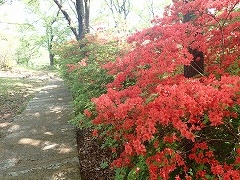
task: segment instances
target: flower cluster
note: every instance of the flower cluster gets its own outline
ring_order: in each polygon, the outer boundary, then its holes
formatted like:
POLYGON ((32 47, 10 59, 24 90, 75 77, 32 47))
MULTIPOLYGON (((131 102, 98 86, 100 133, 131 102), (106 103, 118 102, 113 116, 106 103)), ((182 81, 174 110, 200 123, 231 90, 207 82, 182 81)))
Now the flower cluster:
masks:
POLYGON ((204 179, 220 177, 224 179, 239 179, 240 173, 239 168, 239 136, 238 132, 239 124, 239 106, 240 102, 239 93, 240 86, 239 67, 239 23, 236 18, 240 15, 236 10, 239 0, 224 0, 220 1, 206 0, 185 1, 175 0, 172 6, 167 7, 163 18, 158 18, 152 21, 156 24, 150 28, 137 33, 127 39, 135 47, 122 57, 117 58, 115 62, 109 62, 103 66, 110 74, 115 76, 114 81, 107 84, 107 93, 92 99, 96 107, 95 111, 96 117, 91 122, 108 137, 112 137, 119 148, 119 158, 112 163, 116 168, 127 167, 135 171, 139 164, 138 158, 143 157, 146 169, 140 168, 138 174, 145 170, 148 175, 149 179, 170 179, 174 178, 179 179, 204 179), (205 73, 189 79, 183 76, 183 65, 189 65, 195 55, 189 49, 196 49, 204 54, 205 73), (227 148, 228 157, 218 148, 219 143, 227 148))

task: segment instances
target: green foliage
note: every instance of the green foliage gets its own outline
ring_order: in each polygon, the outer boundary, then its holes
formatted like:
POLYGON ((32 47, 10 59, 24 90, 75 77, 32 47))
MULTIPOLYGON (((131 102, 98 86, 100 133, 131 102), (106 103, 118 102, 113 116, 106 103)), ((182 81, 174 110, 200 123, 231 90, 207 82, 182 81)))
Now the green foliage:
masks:
POLYGON ((144 157, 142 156, 138 156, 140 157, 136 157, 135 160, 136 164, 135 164, 134 168, 131 169, 127 177, 128 177, 128 180, 144 180, 148 178, 149 176, 149 174, 147 170, 148 168, 144 157))
POLYGON ((93 111, 95 107, 91 99, 94 97, 98 97, 102 94, 106 93, 106 84, 113 81, 113 76, 106 74, 106 70, 104 70, 101 66, 110 61, 114 61, 117 56, 121 55, 121 49, 118 45, 118 41, 104 42, 96 36, 90 36, 82 40, 81 42, 73 41, 68 42, 55 48, 54 52, 58 57, 57 62, 61 70, 61 74, 66 80, 70 87, 74 100, 75 113, 76 117, 69 122, 81 128, 86 127, 92 127, 91 120, 95 115, 93 114, 91 118, 87 117, 83 110, 93 111))
POLYGON ((17 63, 21 65, 28 66, 30 62, 31 59, 35 58, 39 58, 40 56, 39 50, 39 46, 35 45, 35 42, 38 37, 33 38, 33 36, 31 37, 27 37, 29 38, 23 37, 25 38, 20 38, 20 45, 17 49, 16 58, 17 56, 17 63))
POLYGON ((14 37, 8 35, 0 32, 0 69, 10 69, 14 63, 15 57, 14 58, 15 48, 15 44, 14 37))
POLYGON ((34 1, 30 0, 23 0, 25 7, 25 11, 30 15, 26 17, 26 21, 28 25, 27 27, 26 24, 19 26, 20 38, 20 42, 19 46, 17 50, 17 60, 19 64, 27 66, 34 67, 48 64, 53 65, 54 58, 53 60, 54 55, 52 52, 52 48, 54 43, 61 43, 69 38, 70 31, 65 25, 64 21, 60 16, 59 9, 55 6, 53 1, 48 0, 43 2, 38 0, 34 1), (44 7, 49 7, 47 9, 44 7))
POLYGON ((12 0, 0 0, 0 5, 2 5, 6 3, 10 4, 14 1, 12 0))
POLYGON ((104 169, 108 167, 110 165, 106 162, 102 162, 100 165, 101 168, 104 169))
POLYGON ((116 169, 116 175, 115 180, 124 180, 124 177, 126 180, 125 176, 126 178, 128 169, 124 167, 125 168, 120 168, 116 169))

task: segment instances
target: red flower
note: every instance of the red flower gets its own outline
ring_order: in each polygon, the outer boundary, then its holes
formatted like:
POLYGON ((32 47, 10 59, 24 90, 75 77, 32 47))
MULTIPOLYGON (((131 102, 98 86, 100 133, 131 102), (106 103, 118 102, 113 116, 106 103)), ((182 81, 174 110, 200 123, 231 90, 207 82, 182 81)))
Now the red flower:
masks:
POLYGON ((88 117, 89 119, 91 117, 92 113, 91 111, 90 113, 90 111, 86 109, 85 111, 84 109, 84 115, 88 117))
POLYGON ((92 133, 93 136, 98 136, 98 130, 94 129, 92 133))
POLYGON ((116 152, 116 148, 111 148, 112 153, 115 153, 116 152))
POLYGON ((131 155, 133 155, 133 150, 131 145, 129 144, 131 143, 126 143, 125 146, 125 150, 126 154, 131 155))
POLYGON ((208 151, 207 153, 206 151, 206 155, 208 158, 212 158, 214 156, 213 151, 208 151))
POLYGON ((144 145, 142 144, 140 140, 136 139, 138 140, 133 140, 133 146, 135 150, 138 155, 144 155, 146 153, 146 149, 144 145))
POLYGON ((207 170, 198 170, 196 174, 196 176, 198 179, 202 179, 201 178, 205 180, 206 178, 205 179, 206 171, 207 170))
POLYGON ((223 168, 222 165, 217 165, 215 166, 211 166, 211 170, 214 175, 222 175, 224 171, 223 172, 223 168))

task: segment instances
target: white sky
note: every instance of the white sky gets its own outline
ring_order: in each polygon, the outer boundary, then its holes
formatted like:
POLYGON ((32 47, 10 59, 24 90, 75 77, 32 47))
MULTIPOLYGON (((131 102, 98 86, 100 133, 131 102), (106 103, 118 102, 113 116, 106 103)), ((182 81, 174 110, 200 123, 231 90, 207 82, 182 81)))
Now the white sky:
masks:
POLYGON ((5 4, 0 6, 0 21, 8 22, 15 23, 13 22, 18 23, 23 23, 25 18, 24 7, 24 6, 21 2, 17 1, 15 2, 11 5, 5 4))
MULTIPOLYGON (((14 2, 10 5, 6 4, 0 6, 0 29, 3 29, 8 25, 2 22, 15 23, 24 23, 27 16, 29 19, 29 15, 24 11, 24 6, 21 2, 17 1, 12 1, 14 2)), ((97 17, 102 9, 101 10, 101 5, 104 0, 91 0, 90 9, 90 18, 93 19, 97 17)), ((143 11, 147 8, 142 5, 148 0, 132 0, 131 2, 133 3, 134 7, 135 8, 143 11)), ((132 13, 130 13, 130 16, 132 16, 128 18, 131 25, 137 26, 137 23, 142 19, 138 17, 140 16, 135 15, 132 13)), ((154 0, 155 3, 164 2, 165 2, 170 0, 154 0)), ((108 17, 111 18, 111 15, 108 17)))

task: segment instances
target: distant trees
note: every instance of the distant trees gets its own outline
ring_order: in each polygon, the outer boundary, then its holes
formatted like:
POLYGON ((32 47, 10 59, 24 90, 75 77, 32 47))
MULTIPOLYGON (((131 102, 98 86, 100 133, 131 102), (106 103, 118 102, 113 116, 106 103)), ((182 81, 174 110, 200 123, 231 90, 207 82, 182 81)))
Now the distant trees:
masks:
POLYGON ((114 20, 115 25, 116 29, 120 24, 122 22, 126 23, 127 18, 129 14, 132 5, 130 1, 131 0, 104 0, 108 7, 114 20))
POLYGON ((25 9, 28 15, 25 20, 29 26, 22 25, 18 27, 20 44, 17 50, 17 55, 18 63, 26 65, 31 66, 31 60, 36 59, 40 59, 39 56, 44 56, 45 60, 47 55, 45 50, 47 50, 49 58, 49 62, 50 66, 54 66, 54 55, 52 50, 54 42, 60 42, 64 39, 66 39, 69 37, 69 33, 68 29, 64 27, 64 21, 62 21, 60 12, 59 10, 52 1, 45 1, 44 4, 40 1, 36 0, 35 1, 29 0, 21 0, 25 5, 25 9), (44 7, 48 7, 47 9, 44 7))
POLYGON ((7 0, 0 0, 0 5, 4 4, 6 1, 7 0))
POLYGON ((14 56, 15 48, 14 37, 13 37, 8 34, 1 32, 0 33, 0 69, 10 69, 14 62, 14 56))
POLYGON ((0 0, 0 5, 4 4, 5 3, 11 3, 15 0, 0 0))
POLYGON ((96 19, 99 25, 100 24, 105 28, 118 29, 118 32, 121 31, 133 32, 134 30, 149 27, 151 24, 151 20, 155 18, 155 16, 160 16, 163 12, 164 6, 171 4, 171 0, 160 1, 148 0, 140 0, 136 1, 124 0, 100 0, 99 3, 101 4, 101 8, 98 9, 99 14, 98 12, 96 19))
MULTIPOLYGON (((137 1, 123 0, 96 0, 91 2, 91 6, 99 11, 98 15, 95 10, 91 17, 91 24, 90 21, 90 0, 45 0, 44 2, 39 0, 22 0, 18 2, 25 3, 27 13, 32 15, 26 17, 26 23, 22 23, 18 24, 14 22, 13 26, 17 27, 20 33, 18 36, 20 41, 17 54, 18 62, 28 65, 30 59, 37 58, 39 49, 43 48, 48 51, 49 61, 51 66, 54 65, 54 54, 52 53, 53 43, 71 39, 74 37, 77 40, 81 40, 85 35, 85 34, 90 32, 90 23, 93 30, 95 24, 98 28, 98 24, 104 24, 103 26, 107 28, 112 28, 118 33, 133 31, 138 28, 147 27, 150 25, 150 20, 156 15, 160 13, 161 3, 150 0, 141 0, 137 1), (95 7, 99 4, 99 8, 95 7)), ((0 0, 0 5, 8 4, 17 0, 0 0)))

